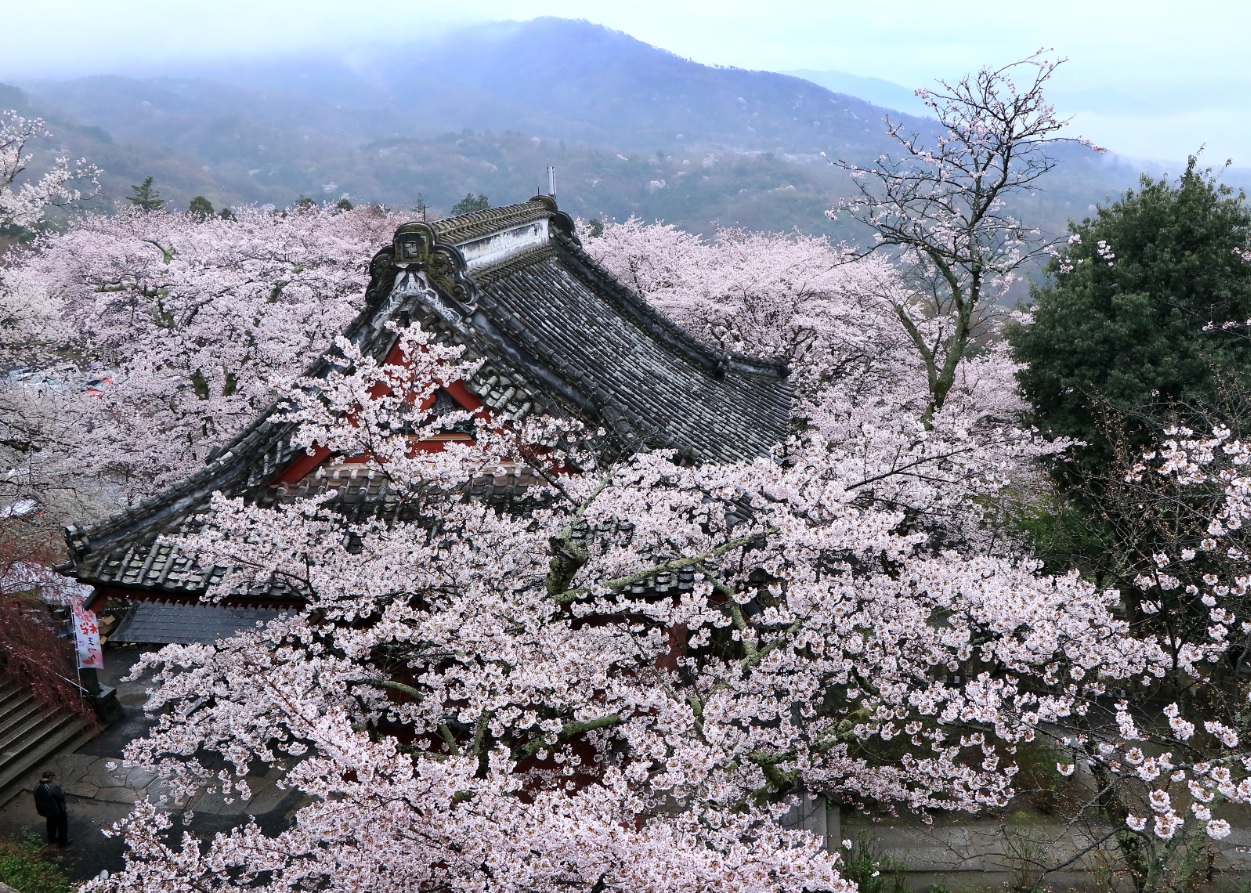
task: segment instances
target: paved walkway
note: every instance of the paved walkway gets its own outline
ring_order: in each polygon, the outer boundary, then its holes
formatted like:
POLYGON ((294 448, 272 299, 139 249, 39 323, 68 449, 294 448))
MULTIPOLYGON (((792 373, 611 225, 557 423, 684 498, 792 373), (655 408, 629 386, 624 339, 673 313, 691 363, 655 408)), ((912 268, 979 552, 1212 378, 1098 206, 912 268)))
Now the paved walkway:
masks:
MULTIPOLYGON (((52 770, 66 794, 71 845, 64 849, 46 848, 47 858, 59 861, 76 880, 88 880, 103 871, 115 872, 123 867, 124 845, 119 837, 106 837, 103 832, 128 814, 134 803, 145 796, 159 803, 165 788, 151 772, 122 766, 121 752, 127 742, 146 733, 150 723, 141 710, 146 698, 144 681, 128 683, 119 681, 142 651, 136 648, 106 649, 106 667, 101 682, 116 686, 126 716, 74 752, 59 754, 31 773, 22 786, 32 791, 42 770, 52 770)), ((253 794, 250 800, 226 803, 220 795, 201 794, 184 803, 168 802, 166 807, 180 813, 188 809, 195 811, 190 830, 206 836, 241 825, 250 815, 270 834, 285 826, 302 795, 278 785, 279 771, 272 770, 262 775, 250 775, 247 780, 253 794)), ((0 835, 7 837, 21 834, 26 827, 42 838, 45 822, 35 813, 32 795, 19 794, 0 810, 0 835)), ((179 836, 185 828, 177 821, 172 830, 179 836)))

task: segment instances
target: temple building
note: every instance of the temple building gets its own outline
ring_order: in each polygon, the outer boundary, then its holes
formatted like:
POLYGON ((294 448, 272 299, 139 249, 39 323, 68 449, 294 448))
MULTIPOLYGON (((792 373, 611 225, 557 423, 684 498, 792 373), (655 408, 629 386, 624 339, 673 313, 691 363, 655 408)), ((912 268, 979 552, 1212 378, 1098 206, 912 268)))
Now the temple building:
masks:
MULTIPOLYGON (((395 326, 416 322, 438 339, 465 347, 465 358, 479 363, 472 377, 439 390, 437 399, 505 423, 535 413, 578 420, 603 432, 602 449, 622 455, 645 449, 674 449, 686 461, 728 461, 764 455, 786 435, 793 392, 783 363, 725 352, 697 340, 653 309, 584 252, 569 217, 546 195, 527 202, 438 221, 405 224, 372 260, 364 307, 343 334, 364 353, 386 363, 398 361, 395 326)), ((199 599, 220 569, 204 568, 160 538, 189 531, 208 510, 214 491, 262 504, 335 489, 335 505, 346 514, 387 511, 387 482, 320 449, 310 454, 292 441, 297 425, 283 418, 276 404, 228 443, 215 449, 203 468, 162 493, 95 524, 66 528, 70 558, 60 571, 95 588, 95 605, 134 604, 111 637, 114 643, 210 642, 296 605, 280 587, 205 605, 199 599)), ((524 481, 479 481, 472 491, 481 498, 517 498, 524 481)), ((325 355, 308 370, 311 377, 324 377, 339 366, 325 355)))

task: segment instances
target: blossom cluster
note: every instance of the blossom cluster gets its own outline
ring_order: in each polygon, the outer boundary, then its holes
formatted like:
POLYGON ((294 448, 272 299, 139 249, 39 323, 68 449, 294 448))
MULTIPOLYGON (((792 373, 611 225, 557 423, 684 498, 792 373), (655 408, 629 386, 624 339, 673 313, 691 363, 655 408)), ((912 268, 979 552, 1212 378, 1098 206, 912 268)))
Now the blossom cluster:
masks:
POLYGON ((1133 639, 1113 611, 1117 599, 1071 575, 1052 579, 1021 558, 943 544, 912 521, 933 507, 931 493, 908 478, 946 475, 952 456, 920 452, 902 469, 896 455, 858 449, 815 425, 786 444, 786 458, 690 467, 659 451, 604 465, 571 424, 547 419, 506 426, 467 412, 475 442, 433 451, 413 448, 448 422, 424 410, 435 388, 466 373, 456 351, 412 328, 398 333, 406 358, 398 367, 378 364, 339 343, 342 371, 295 392, 291 414, 309 445, 333 445, 339 458, 385 480, 388 504, 403 503, 413 521, 343 520, 330 494, 267 507, 218 497, 206 527, 177 546, 229 571, 220 584, 228 589, 278 579, 307 601, 302 613, 212 647, 173 646, 144 660, 157 682, 149 707, 159 718, 151 736, 130 746, 128 759, 164 775, 176 797, 210 784, 246 798, 246 773, 257 761, 286 768, 288 783, 311 796, 291 828, 273 837, 252 826, 208 843, 171 848, 153 827, 155 812, 142 804, 128 825, 132 867, 100 888, 148 890, 177 871, 215 888, 214 865, 288 885, 311 874, 349 885, 376 871, 418 885, 555 890, 571 884, 609 889, 843 890, 836 858, 803 832, 784 832, 776 822, 797 790, 886 809, 977 811, 1002 806, 1012 795, 1011 749, 1078 711, 1113 679, 1128 684, 1157 673, 1164 654, 1133 639), (484 476, 526 478, 529 509, 519 514, 462 497, 465 482, 484 476))
POLYGON ((56 512, 58 492, 96 498, 97 510, 145 496, 199 467, 210 449, 229 438, 290 387, 358 311, 366 282, 365 259, 390 236, 398 220, 366 210, 342 213, 320 208, 280 214, 240 207, 232 220, 131 209, 113 216, 83 215, 65 233, 43 237, 0 270, 0 315, 16 321, 0 335, 0 362, 43 370, 37 379, 10 378, 0 383, 3 442, 37 441, 41 449, 3 458, 23 468, 46 508, 56 512), (47 370, 48 355, 80 357, 76 363, 47 370))
POLYGON ((51 134, 41 119, 24 117, 13 110, 0 110, 0 228, 11 226, 32 226, 42 219, 48 207, 54 205, 65 206, 84 197, 83 187, 91 195, 97 187, 98 170, 84 160, 73 163, 66 157, 57 157, 36 176, 30 168, 35 154, 30 150, 32 143, 50 138, 51 134))

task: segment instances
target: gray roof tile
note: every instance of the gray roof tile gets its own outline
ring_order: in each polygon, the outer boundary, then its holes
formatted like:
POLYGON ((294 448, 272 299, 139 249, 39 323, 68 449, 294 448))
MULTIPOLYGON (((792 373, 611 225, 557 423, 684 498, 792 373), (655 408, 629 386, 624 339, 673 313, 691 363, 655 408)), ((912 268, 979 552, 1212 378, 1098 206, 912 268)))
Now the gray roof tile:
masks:
POLYGON ((200 603, 140 601, 133 606, 109 638, 114 644, 209 644, 288 613, 289 610, 261 607, 226 606, 200 603))

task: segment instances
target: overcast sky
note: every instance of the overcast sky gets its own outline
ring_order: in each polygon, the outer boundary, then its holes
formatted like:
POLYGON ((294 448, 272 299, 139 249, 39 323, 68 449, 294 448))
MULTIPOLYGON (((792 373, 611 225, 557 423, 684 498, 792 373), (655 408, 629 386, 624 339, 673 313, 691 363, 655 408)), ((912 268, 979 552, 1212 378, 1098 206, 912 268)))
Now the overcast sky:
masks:
POLYGON ((1238 0, 1053 0, 1031 4, 874 0, 807 2, 800 0, 704 0, 629 0, 592 4, 570 0, 471 0, 462 4, 436 4, 421 0, 374 0, 360 4, 337 0, 111 0, 104 2, 45 1, 10 5, 3 15, 0 81, 123 71, 137 63, 320 47, 351 54, 371 40, 406 40, 428 32, 481 21, 527 19, 543 15, 589 19, 701 63, 765 70, 818 69, 882 78, 912 88, 1020 58, 1045 45, 1070 60, 1056 75, 1051 95, 1061 113, 1075 115, 1079 131, 1114 150, 1136 158, 1179 159, 1206 143, 1206 161, 1251 166, 1251 3, 1238 0))

